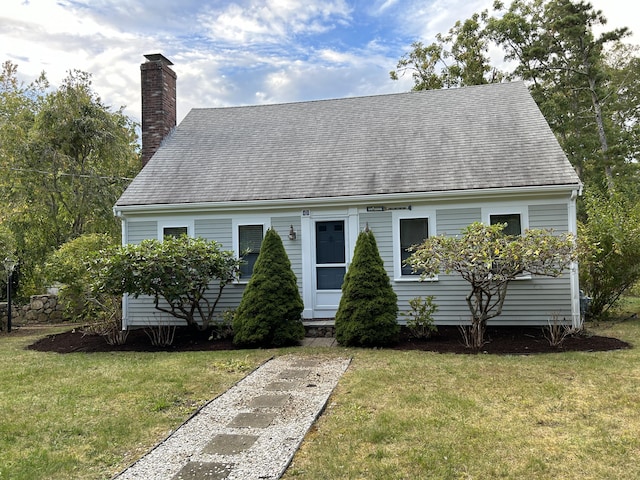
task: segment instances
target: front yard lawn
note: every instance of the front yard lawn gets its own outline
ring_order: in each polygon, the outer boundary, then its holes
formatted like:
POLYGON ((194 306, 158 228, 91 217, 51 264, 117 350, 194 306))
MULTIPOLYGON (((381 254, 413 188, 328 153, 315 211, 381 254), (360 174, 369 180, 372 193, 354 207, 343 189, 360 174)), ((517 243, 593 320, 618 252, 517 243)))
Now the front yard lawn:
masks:
MULTIPOLYGON (((353 362, 336 389, 328 407, 299 450, 284 479, 525 479, 601 479, 640 478, 640 415, 640 353, 637 348, 603 352, 570 352, 535 355, 455 355, 430 352, 333 348, 324 352, 353 356, 353 362)), ((0 337, 0 479, 107 479, 135 460, 185 420, 196 408, 226 389, 270 356, 294 350, 301 355, 318 352, 312 349, 169 352, 128 352, 55 354, 28 350, 24 348, 53 330, 24 328, 0 337)), ((616 337, 635 345, 640 337, 640 320, 635 319, 592 326, 594 334, 616 337)))
MULTIPOLYGON (((598 479, 640 478, 640 350, 633 348, 606 352, 570 352, 527 356, 457 355, 422 352, 393 352, 382 350, 354 350, 352 365, 341 380, 325 413, 305 440, 284 480, 357 479, 514 479, 598 479)), ((630 320, 620 323, 602 324, 593 330, 601 335, 614 336, 635 345, 640 337, 640 320, 630 320)))

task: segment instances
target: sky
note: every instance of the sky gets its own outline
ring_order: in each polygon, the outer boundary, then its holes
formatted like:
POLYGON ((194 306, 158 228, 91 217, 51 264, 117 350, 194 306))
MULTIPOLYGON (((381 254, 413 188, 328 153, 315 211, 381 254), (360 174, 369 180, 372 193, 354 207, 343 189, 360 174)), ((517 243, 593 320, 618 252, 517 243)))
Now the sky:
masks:
MULTIPOLYGON (((78 69, 92 74, 92 86, 105 104, 114 110, 123 106, 125 114, 140 122, 140 64, 145 61, 143 54, 161 53, 173 62, 177 77, 178 123, 193 108, 279 103, 402 92, 410 90, 412 83, 410 75, 393 82, 388 75, 402 55, 410 51, 412 42, 432 43, 437 33, 446 33, 455 22, 491 6, 492 0, 131 0, 3 0, 0 12, 0 62, 10 61, 17 65, 20 79, 28 83, 44 71, 53 86, 58 86, 70 70, 78 69)), ((609 21, 607 28, 628 27, 635 33, 628 42, 640 45, 640 2, 633 0, 591 0, 594 7, 602 10, 609 21)))

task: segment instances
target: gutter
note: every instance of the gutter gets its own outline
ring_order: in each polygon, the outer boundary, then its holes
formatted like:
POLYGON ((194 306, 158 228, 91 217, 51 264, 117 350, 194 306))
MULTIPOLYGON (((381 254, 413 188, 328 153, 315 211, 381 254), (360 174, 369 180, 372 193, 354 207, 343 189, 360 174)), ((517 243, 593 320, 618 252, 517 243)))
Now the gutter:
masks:
POLYGON ((117 205, 113 207, 114 216, 121 217, 129 213, 181 213, 222 211, 233 210, 239 211, 246 210, 252 211, 299 208, 342 206, 353 206, 365 204, 390 203, 400 203, 410 201, 419 201, 432 200, 443 201, 483 199, 508 195, 515 196, 523 196, 568 193, 582 195, 582 184, 562 184, 556 185, 460 190, 425 192, 417 192, 331 197, 303 198, 264 200, 251 200, 215 202, 133 205, 117 205))

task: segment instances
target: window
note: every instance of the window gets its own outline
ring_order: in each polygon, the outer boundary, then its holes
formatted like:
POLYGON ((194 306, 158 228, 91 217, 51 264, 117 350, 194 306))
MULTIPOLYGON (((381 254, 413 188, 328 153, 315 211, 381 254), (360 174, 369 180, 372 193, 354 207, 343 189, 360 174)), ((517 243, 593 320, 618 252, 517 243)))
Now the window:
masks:
POLYGON ((420 244, 429 237, 429 222, 428 218, 405 218, 400 220, 400 249, 401 275, 410 275, 419 276, 420 272, 412 272, 412 267, 404 262, 413 254, 408 249, 414 245, 420 244))
POLYGON ((181 227, 163 227, 163 238, 170 237, 179 237, 183 235, 187 235, 188 233, 188 227, 184 226, 179 226, 181 227))
POLYGON ((191 218, 168 217, 157 220, 157 240, 162 241, 168 237, 176 238, 185 235, 192 237, 194 236, 194 222, 191 218))
POLYGON ((255 263, 258 257, 263 237, 263 227, 262 223, 257 225, 238 225, 238 236, 239 254, 243 261, 240 267, 240 277, 245 280, 251 277, 255 263))
POLYGON ((438 281, 437 276, 429 277, 422 280, 420 272, 412 273, 412 267, 403 263, 414 253, 407 250, 412 246, 421 244, 428 238, 435 236, 437 231, 436 226, 437 219, 435 209, 425 206, 414 206, 410 208, 394 210, 392 213, 393 257, 393 280, 399 282, 438 281))
MULTIPOLYGON (((485 212, 485 220, 488 216, 488 220, 491 225, 500 224, 507 224, 503 231, 504 234, 511 237, 521 236, 528 227, 528 216, 526 208, 519 208, 517 207, 509 213, 510 209, 492 210, 494 211, 485 212)), ((531 274, 521 274, 516 277, 517 280, 526 280, 531 278, 531 274)))
POLYGON ((490 214, 489 216, 491 226, 499 223, 506 224, 506 226, 503 231, 504 234, 510 236, 520 236, 522 233, 521 218, 520 214, 517 213, 513 214, 490 214))

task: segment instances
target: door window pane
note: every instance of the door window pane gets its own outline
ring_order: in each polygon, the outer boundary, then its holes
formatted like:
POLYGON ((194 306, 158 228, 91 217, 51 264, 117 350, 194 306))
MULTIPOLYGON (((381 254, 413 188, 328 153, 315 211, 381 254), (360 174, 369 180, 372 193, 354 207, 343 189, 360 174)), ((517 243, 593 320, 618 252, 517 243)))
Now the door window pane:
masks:
POLYGON ((345 250, 344 221, 329 221, 327 222, 316 222, 316 263, 320 264, 345 263, 345 250))
POLYGON ((345 267, 317 267, 317 288, 320 290, 330 290, 334 289, 337 290, 341 289, 345 273, 345 267))

